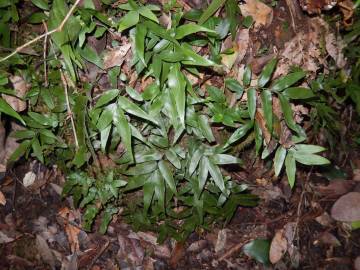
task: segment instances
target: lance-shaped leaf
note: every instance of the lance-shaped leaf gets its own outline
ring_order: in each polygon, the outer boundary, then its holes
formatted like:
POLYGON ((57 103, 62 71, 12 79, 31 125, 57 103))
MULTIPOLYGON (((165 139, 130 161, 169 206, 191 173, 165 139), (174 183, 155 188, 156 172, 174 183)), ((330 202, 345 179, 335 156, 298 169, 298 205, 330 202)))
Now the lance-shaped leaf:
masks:
POLYGON ((299 152, 303 152, 309 154, 314 154, 325 151, 327 149, 321 146, 316 145, 300 144, 296 144, 295 147, 296 151, 299 152))
POLYGON ((276 178, 279 175, 283 166, 284 161, 286 156, 287 151, 286 150, 284 147, 280 146, 277 150, 275 154, 274 161, 274 169, 276 178))
POLYGON ((203 149, 202 147, 199 147, 194 153, 191 158, 189 166, 189 175, 191 176, 194 172, 198 166, 200 160, 203 155, 204 150, 203 149))
POLYGON ((269 63, 266 64, 259 77, 258 82, 258 86, 260 87, 264 87, 268 83, 271 78, 277 63, 277 59, 273 58, 275 59, 270 60, 269 63))
POLYGON ((4 113, 12 117, 13 117, 18 120, 24 125, 26 125, 24 121, 21 117, 6 101, 1 98, 0 99, 0 112, 4 113))
POLYGON ((305 77, 306 73, 302 71, 298 71, 300 72, 295 72, 284 76, 275 81, 271 88, 274 91, 281 91, 291 86, 300 80, 305 77))
POLYGON ((246 87, 250 85, 251 81, 252 73, 250 65, 247 65, 244 71, 243 78, 243 85, 246 87))
POLYGON ((139 24, 136 26, 135 39, 135 52, 136 54, 143 64, 144 65, 146 66, 144 55, 145 37, 147 32, 147 28, 143 25, 139 24))
POLYGON ((289 128, 296 132, 298 132, 298 128, 293 117, 293 112, 290 104, 288 99, 286 97, 279 93, 278 95, 280 102, 281 107, 284 117, 285 121, 289 128))
POLYGON ((165 151, 165 155, 168 160, 175 168, 180 169, 181 169, 181 162, 174 149, 171 148, 171 149, 165 151))
POLYGON ((161 160, 158 165, 160 170, 161 174, 165 180, 166 183, 169 187, 171 191, 175 194, 177 194, 177 192, 175 182, 173 177, 173 173, 168 166, 165 161, 161 160))
POLYGON ((272 96, 271 91, 270 91, 266 89, 261 92, 261 97, 264 115, 264 116, 268 130, 269 130, 270 134, 272 133, 273 125, 273 120, 272 101, 272 96))
POLYGON ((330 161, 327 159, 319 155, 306 153, 307 152, 297 151, 292 151, 293 155, 296 161, 305 165, 325 165, 330 164, 330 161))
POLYGON ((286 89, 282 92, 283 94, 283 95, 290 99, 307 99, 315 97, 315 95, 312 91, 311 89, 302 87, 291 87, 286 89))
POLYGON ((181 39, 188 35, 195 34, 193 33, 201 32, 216 33, 215 31, 199 25, 193 23, 189 23, 180 26, 176 28, 175 33, 175 38, 177 39, 181 39))
POLYGON ((254 120, 256 109, 256 102, 257 98, 256 93, 256 89, 254 88, 249 88, 247 92, 247 100, 248 110, 251 120, 254 120))
POLYGON ((123 144, 126 150, 127 155, 130 159, 129 162, 133 162, 134 158, 133 156, 132 145, 132 134, 130 126, 127 119, 126 118, 124 112, 121 108, 120 106, 117 106, 114 111, 113 118, 114 123, 120 135, 123 144))
POLYGON ((225 86, 230 90, 233 92, 237 93, 239 96, 240 97, 242 96, 244 89, 242 85, 235 79, 231 78, 226 78, 225 81, 225 86))
POLYGON ((168 75, 168 85, 170 89, 170 95, 173 101, 176 105, 176 109, 178 114, 179 119, 182 125, 185 126, 185 108, 186 96, 185 89, 186 83, 183 77, 183 75, 180 71, 180 69, 179 65, 174 65, 170 70, 169 74, 168 75))
POLYGON ((200 162, 198 174, 199 188, 199 189, 200 194, 203 190, 206 183, 206 181, 208 177, 208 172, 207 157, 203 157, 200 162))
POLYGON ((214 161, 212 162, 218 165, 238 164, 241 165, 243 164, 242 160, 234 156, 226 154, 215 154, 211 156, 211 160, 214 161))
POLYGON ((120 91, 117 89, 110 89, 112 90, 108 90, 102 94, 96 103, 95 107, 93 108, 98 108, 107 104, 113 100, 117 97, 120 91))
POLYGON ((252 121, 248 121, 247 123, 243 125, 234 132, 230 137, 226 143, 223 148, 225 149, 226 148, 232 144, 236 142, 246 135, 249 130, 253 127, 253 123, 252 121))
POLYGON ((209 172, 215 183, 215 184, 221 191, 225 196, 226 192, 226 191, 223 177, 219 167, 209 160, 208 158, 204 157, 203 157, 206 161, 208 168, 209 172))
POLYGON ((290 152, 289 152, 286 157, 285 162, 286 172, 289 184, 291 188, 293 188, 295 183, 296 167, 296 162, 294 157, 292 153, 290 152))
POLYGON ((219 8, 223 6, 226 1, 227 0, 213 0, 206 10, 203 13, 199 19, 198 23, 201 25, 202 24, 208 20, 219 8))
POLYGON ((120 19, 118 27, 118 31, 121 32, 135 25, 139 22, 139 12, 137 11, 129 11, 127 14, 120 19))
POLYGON ((208 117, 205 115, 199 115, 198 119, 199 125, 199 129, 200 129, 202 134, 210 143, 215 141, 215 138, 213 134, 210 126, 208 117))
POLYGON ((159 22, 156 16, 151 10, 148 6, 143 6, 138 9, 138 10, 141 15, 157 23, 159 23, 159 22))
POLYGON ((128 99, 122 96, 118 97, 118 103, 121 108, 128 113, 138 117, 149 121, 157 125, 159 125, 159 123, 154 118, 149 115, 138 106, 132 102, 128 99))

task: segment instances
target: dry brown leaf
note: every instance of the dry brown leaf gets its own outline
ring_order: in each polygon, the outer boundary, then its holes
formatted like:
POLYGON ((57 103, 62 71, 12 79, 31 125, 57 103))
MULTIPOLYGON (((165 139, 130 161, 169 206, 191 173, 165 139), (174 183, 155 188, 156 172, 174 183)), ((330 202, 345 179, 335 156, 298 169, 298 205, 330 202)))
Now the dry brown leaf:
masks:
POLYGON ((264 139, 267 145, 268 145, 271 139, 271 135, 266 125, 265 119, 263 115, 263 111, 259 109, 256 110, 255 118, 257 123, 259 124, 259 128, 260 128, 264 137, 264 139))
POLYGON ((265 4, 257 0, 247 0, 245 4, 241 5, 240 4, 241 14, 244 16, 252 16, 255 22, 255 28, 257 28, 261 26, 266 26, 270 25, 273 19, 273 9, 268 6, 265 4))
POLYGON ((354 269, 356 270, 360 270, 360 256, 358 256, 354 261, 354 269))
POLYGON ((10 237, 4 233, 5 232, 0 231, 0 244, 8 243, 13 241, 16 239, 11 237, 10 237))
POLYGON ((356 181, 360 182, 360 169, 354 169, 353 172, 353 180, 356 181))
POLYGON ((315 218, 316 221, 323 226, 328 227, 332 226, 331 225, 334 221, 331 217, 327 212, 324 212, 323 214, 315 218))
POLYGON ((4 206, 6 203, 6 199, 3 193, 0 191, 0 204, 4 206))
POLYGON ((128 262, 135 270, 135 266, 139 266, 142 265, 144 257, 144 250, 141 246, 140 240, 139 240, 137 236, 136 237, 136 238, 131 234, 136 235, 135 233, 130 233, 130 235, 126 236, 119 234, 118 233, 118 238, 119 248, 117 256, 122 260, 124 260, 128 262))
POLYGON ((320 194, 327 197, 332 198, 337 198, 346 193, 350 192, 353 188, 355 184, 354 181, 348 180, 333 180, 326 186, 320 185, 316 187, 315 186, 315 191, 320 194))
POLYGON ((217 240, 215 244, 215 253, 218 253, 224 250, 226 246, 228 238, 227 236, 228 232, 228 230, 227 229, 223 229, 218 231, 217 240))
POLYGON ((175 270, 179 262, 183 257, 185 255, 185 251, 184 244, 179 242, 177 242, 174 248, 171 253, 171 257, 169 261, 169 265, 175 270))
POLYGON ((104 68, 107 69, 108 69, 115 66, 121 66, 125 59, 125 57, 131 47, 131 43, 127 43, 115 48, 105 53, 104 58, 104 68))
POLYGON ((38 235, 36 237, 36 245, 40 255, 45 263, 49 264, 53 270, 54 268, 55 270, 55 259, 50 248, 49 247, 46 241, 42 236, 38 235))
POLYGON ((64 229, 67 235, 70 246, 70 248, 72 252, 73 253, 80 250, 79 235, 81 231, 78 227, 71 224, 71 222, 74 222, 76 218, 76 214, 68 208, 66 207, 61 208, 58 213, 64 220, 64 229))
POLYGON ((35 173, 32 171, 30 171, 26 173, 23 179, 23 183, 24 187, 28 187, 32 185, 35 181, 37 177, 35 173))
POLYGON ((284 230, 282 229, 278 231, 277 231, 273 239, 270 246, 269 257, 271 263, 274 264, 281 260, 281 259, 286 252, 288 243, 286 238, 284 236, 284 230))
POLYGON ((209 241, 204 240, 200 240, 198 241, 197 241, 193 243, 187 248, 187 252, 198 252, 205 248, 207 246, 208 242, 209 241))
POLYGON ((336 220, 346 222, 351 222, 360 220, 360 192, 351 192, 345 195, 344 195, 337 200, 333 206, 331 210, 331 216, 336 220))
POLYGON ((332 246, 336 247, 341 246, 341 244, 339 240, 332 234, 328 232, 323 232, 320 236, 318 241, 323 244, 332 246))
POLYGON ((344 50, 345 44, 341 38, 340 37, 336 37, 335 34, 330 32, 325 35, 325 47, 330 56, 334 59, 336 64, 338 68, 343 68, 346 64, 346 60, 344 55, 342 51, 344 50))
POLYGON ((26 102, 21 99, 25 96, 26 92, 30 89, 31 85, 29 85, 21 76, 13 75, 15 76, 10 76, 10 80, 13 85, 15 92, 16 97, 14 96, 7 95, 3 94, 2 96, 5 101, 16 111, 19 112, 24 111, 27 107, 27 106, 26 102))

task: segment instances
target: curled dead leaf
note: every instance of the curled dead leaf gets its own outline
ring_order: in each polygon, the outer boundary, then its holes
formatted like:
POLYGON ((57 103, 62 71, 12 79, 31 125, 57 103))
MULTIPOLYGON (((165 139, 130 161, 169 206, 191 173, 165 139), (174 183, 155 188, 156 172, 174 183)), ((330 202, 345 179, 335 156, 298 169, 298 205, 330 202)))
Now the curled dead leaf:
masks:
POLYGON ((333 206, 331 210, 331 216, 336 220, 346 222, 351 222, 360 220, 360 192, 351 192, 345 195, 344 195, 337 200, 333 206))
POLYGON ((321 185, 315 187, 315 191, 320 194, 327 197, 332 198, 336 198, 351 191, 355 185, 354 181, 348 180, 333 180, 327 186, 321 185))
POLYGON ((270 25, 273 19, 273 12, 272 8, 271 8, 262 2, 257 0, 247 0, 245 4, 241 5, 240 4, 241 14, 244 16, 252 16, 255 22, 255 28, 259 28, 261 26, 266 26, 270 25))
POLYGON ((339 240, 332 234, 328 232, 323 232, 320 236, 316 242, 316 243, 319 242, 322 244, 328 245, 336 247, 341 246, 341 244, 339 240))
POLYGON ((4 206, 6 203, 6 199, 3 193, 0 191, 0 204, 4 206))
POLYGON ((24 111, 27 107, 27 106, 26 102, 21 99, 26 95, 26 94, 29 89, 30 89, 31 85, 26 82, 23 77, 15 75, 16 76, 10 76, 10 80, 13 85, 15 93, 16 96, 12 96, 3 94, 2 96, 3 98, 15 111, 19 112, 24 111))
POLYGON ((115 66, 121 66, 125 59, 125 57, 131 47, 131 43, 127 43, 123 45, 116 48, 105 53, 104 58, 104 68, 107 69, 108 69, 115 66))
POLYGON ((284 231, 282 228, 281 230, 277 231, 273 239, 270 246, 269 257, 271 263, 274 264, 281 260, 281 259, 286 252, 288 243, 286 238, 284 235, 284 231))
POLYGON ((360 270, 360 256, 358 256, 354 261, 354 269, 356 270, 360 270))
POLYGON ((44 262, 51 266, 52 269, 55 269, 55 259, 53 255, 51 250, 46 241, 41 235, 37 235, 36 238, 36 243, 38 251, 44 262))

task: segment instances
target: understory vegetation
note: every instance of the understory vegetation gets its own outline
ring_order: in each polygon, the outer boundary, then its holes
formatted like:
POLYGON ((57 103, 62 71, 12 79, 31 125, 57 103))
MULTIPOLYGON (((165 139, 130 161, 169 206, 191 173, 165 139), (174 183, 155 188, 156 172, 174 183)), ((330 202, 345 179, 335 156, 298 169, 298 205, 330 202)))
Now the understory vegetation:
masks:
MULTIPOLYGON (((83 210, 83 228, 91 231, 95 220, 101 218, 100 232, 105 233, 114 215, 121 215, 137 230, 153 230, 158 233, 160 242, 169 237, 184 241, 194 230, 208 229, 215 222, 228 223, 239 206, 257 206, 258 198, 250 192, 247 184, 235 179, 232 172, 247 168, 250 151, 252 162, 259 158, 272 166, 275 177, 286 176, 290 187, 295 187, 298 167, 330 164, 341 137, 341 119, 333 107, 355 106, 354 114, 360 113, 360 48, 358 44, 360 32, 360 21, 344 30, 345 52, 352 69, 330 69, 329 74, 318 74, 314 79, 298 66, 292 66, 289 73, 273 78, 279 60, 276 55, 255 75, 250 65, 246 65, 241 72, 230 72, 238 54, 235 47, 223 49, 223 42, 229 37, 235 40, 237 29, 253 27, 251 18, 241 21, 237 0, 214 1, 204 10, 185 11, 173 0, 162 6, 130 0, 126 3, 117 4, 110 0, 102 0, 103 10, 97 10, 95 1, 85 0, 80 6, 78 1, 48 0, 17 1, 0 0, 0 104, 1 120, 17 122, 18 128, 11 133, 20 144, 8 161, 8 167, 20 159, 35 158, 47 166, 57 165, 67 176, 62 196, 72 196, 75 206, 83 210), (15 86, 14 77, 22 78, 28 89, 21 95, 15 86), (36 43, 31 41, 43 33, 33 34, 31 26, 51 32, 36 43), (296 106, 302 106, 310 112, 305 120, 297 115, 296 106), (320 131, 324 134, 326 143, 318 144, 315 135, 320 131), (20 16, 18 9, 21 5, 24 10, 36 11, 20 16), (18 46, 28 42, 32 45, 14 51, 18 46), (25 28, 14 29, 20 23, 28 23, 25 28), (19 102, 26 103, 26 109, 19 110, 19 102), (224 10, 224 16, 219 15, 218 9, 224 10), (217 78, 216 82, 209 80, 213 75, 217 78)), ((360 137, 354 136, 354 140, 360 143, 360 137)))

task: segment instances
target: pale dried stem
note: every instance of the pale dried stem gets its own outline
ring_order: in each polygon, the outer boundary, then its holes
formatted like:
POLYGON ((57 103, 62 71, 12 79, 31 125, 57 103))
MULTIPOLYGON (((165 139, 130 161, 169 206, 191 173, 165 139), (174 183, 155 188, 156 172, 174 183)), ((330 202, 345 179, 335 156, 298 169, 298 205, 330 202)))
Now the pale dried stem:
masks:
POLYGON ((70 9, 63 20, 58 27, 50 31, 48 31, 41 35, 18 47, 11 53, 5 57, 0 59, 0 62, 6 61, 8 59, 20 52, 25 48, 42 39, 43 38, 45 38, 50 35, 54 33, 62 31, 63 28, 67 21, 70 17, 74 11, 75 9, 79 4, 81 0, 76 0, 76 1, 72 7, 70 9))

